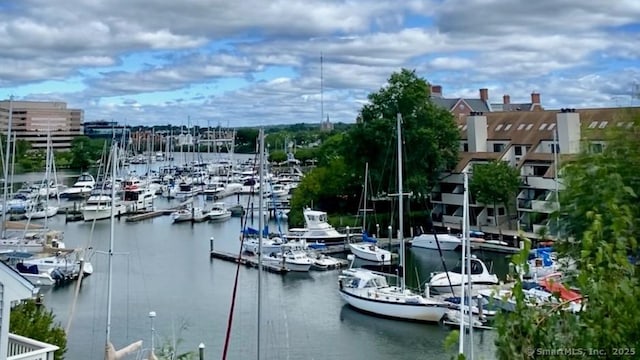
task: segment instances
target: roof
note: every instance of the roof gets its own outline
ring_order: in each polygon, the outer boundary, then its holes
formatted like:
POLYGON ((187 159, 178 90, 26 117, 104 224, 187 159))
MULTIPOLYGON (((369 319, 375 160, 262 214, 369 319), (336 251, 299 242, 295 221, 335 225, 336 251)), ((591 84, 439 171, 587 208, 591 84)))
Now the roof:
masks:
POLYGON ((481 161, 486 161, 495 160, 499 158, 502 153, 496 152, 478 152, 472 153, 468 152, 460 153, 460 158, 457 165, 453 171, 455 173, 461 173, 464 168, 471 162, 480 160, 481 161))
POLYGON ((469 107, 471 111, 482 112, 491 112, 486 102, 480 99, 454 98, 431 97, 431 101, 435 104, 441 107, 445 108, 450 111, 454 109, 454 108, 458 103, 463 102, 469 107))
MULTIPOLYGON (((7 288, 12 290, 16 290, 20 294, 26 295, 22 298, 27 298, 31 296, 37 292, 38 288, 34 285, 27 279, 23 276, 14 268, 1 261, 0 262, 0 281, 4 277, 1 275, 5 274, 14 282, 10 283, 2 283, 5 287, 5 292, 7 288)), ((17 299, 11 299, 14 300, 19 300, 17 299)))

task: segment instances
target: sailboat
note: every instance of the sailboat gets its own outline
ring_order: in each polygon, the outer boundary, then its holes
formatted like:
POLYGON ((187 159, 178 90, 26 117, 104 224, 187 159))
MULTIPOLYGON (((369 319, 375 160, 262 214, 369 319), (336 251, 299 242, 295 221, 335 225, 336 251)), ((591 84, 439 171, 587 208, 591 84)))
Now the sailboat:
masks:
POLYGON ((368 235, 366 228, 367 200, 367 189, 368 167, 368 163, 366 163, 365 170, 364 193, 363 225, 362 242, 350 243, 349 244, 350 251, 357 257, 369 261, 384 264, 391 264, 391 252, 381 248, 376 245, 377 239, 368 235))
MULTIPOLYGON (((49 190, 52 185, 50 178, 53 160, 53 155, 51 141, 50 130, 47 136, 47 140, 45 172, 45 178, 39 190, 37 197, 41 197, 40 192, 44 190, 45 192, 43 197, 45 201, 37 201, 32 207, 27 214, 27 218, 32 219, 44 219, 52 217, 56 215, 58 211, 58 206, 49 205, 49 201, 50 195, 49 190)), ((57 186, 56 188, 56 195, 57 193, 57 186)))
MULTIPOLYGON (((112 278, 113 268, 113 254, 115 231, 115 208, 111 206, 110 231, 110 239, 108 253, 108 278, 107 301, 107 316, 106 331, 105 354, 105 360, 118 360, 122 359, 127 355, 136 351, 142 346, 142 340, 133 343, 117 351, 111 342, 111 328, 112 286, 113 282, 112 278)), ((114 160, 117 158, 117 147, 115 143, 112 146, 112 166, 111 179, 116 179, 116 173, 117 161, 114 160)), ((111 185, 111 199, 115 198, 116 194, 116 187, 111 185)), ((149 359, 155 359, 155 356, 152 351, 149 359)))
MULTIPOLYGON (((343 271, 339 279, 339 292, 342 298, 351 306, 362 311, 381 316, 416 321, 438 322, 444 319, 448 312, 450 305, 445 302, 408 290, 405 286, 404 266, 402 266, 402 273, 400 279, 400 286, 392 286, 387 283, 387 274, 377 272, 366 269, 352 267, 343 271)), ((402 157, 401 124, 401 114, 397 115, 398 179, 399 215, 399 235, 401 239, 401 264, 404 265, 403 206, 402 157)), ((353 265, 354 257, 350 256, 353 265)))

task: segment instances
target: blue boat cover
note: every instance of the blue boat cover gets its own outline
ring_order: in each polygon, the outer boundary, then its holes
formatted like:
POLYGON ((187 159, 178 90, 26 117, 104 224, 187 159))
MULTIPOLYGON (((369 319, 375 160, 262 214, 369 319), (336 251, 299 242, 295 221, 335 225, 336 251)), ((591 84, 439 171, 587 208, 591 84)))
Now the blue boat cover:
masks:
POLYGON ((362 237, 363 242, 376 243, 377 243, 377 239, 375 237, 369 236, 367 232, 363 230, 362 237))

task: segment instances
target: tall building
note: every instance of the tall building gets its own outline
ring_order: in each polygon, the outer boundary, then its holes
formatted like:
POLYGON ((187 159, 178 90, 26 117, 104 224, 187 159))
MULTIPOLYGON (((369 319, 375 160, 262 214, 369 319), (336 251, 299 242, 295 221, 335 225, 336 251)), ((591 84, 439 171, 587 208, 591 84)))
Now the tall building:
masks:
POLYGON ((58 150, 69 149, 74 138, 83 134, 83 110, 77 109, 68 109, 65 102, 15 101, 4 100, 0 102, 0 132, 7 135, 11 106, 12 120, 11 130, 18 140, 22 139, 28 141, 34 149, 42 149, 46 148, 48 134, 50 133, 53 148, 58 150))

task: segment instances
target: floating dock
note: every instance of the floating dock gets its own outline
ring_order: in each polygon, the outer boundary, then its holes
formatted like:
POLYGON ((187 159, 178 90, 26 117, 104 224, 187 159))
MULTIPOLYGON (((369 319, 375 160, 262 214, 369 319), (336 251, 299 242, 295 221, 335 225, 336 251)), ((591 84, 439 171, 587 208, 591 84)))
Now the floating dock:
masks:
MULTIPOLYGON (((242 254, 239 258, 238 255, 216 250, 210 250, 210 257, 242 264, 253 268, 258 268, 260 264, 259 265, 258 256, 252 255, 242 254)), ((262 266, 264 270, 274 273, 284 274, 290 271, 285 267, 271 264, 267 264, 263 263, 262 266)))

